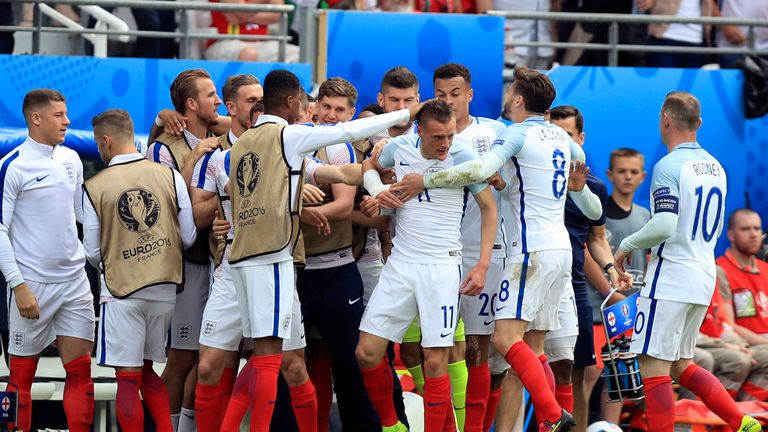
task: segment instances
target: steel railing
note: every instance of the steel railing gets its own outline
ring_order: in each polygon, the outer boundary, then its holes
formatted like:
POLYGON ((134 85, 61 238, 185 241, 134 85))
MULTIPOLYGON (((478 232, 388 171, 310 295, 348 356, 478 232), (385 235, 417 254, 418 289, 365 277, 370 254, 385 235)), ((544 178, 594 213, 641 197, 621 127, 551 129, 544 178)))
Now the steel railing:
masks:
POLYGON ((234 39, 249 41, 263 41, 274 40, 279 42, 278 60, 285 61, 286 45, 291 38, 288 34, 288 14, 294 10, 294 6, 288 5, 209 3, 209 2, 143 0, 50 0, 40 1, 18 0, 0 0, 0 2, 19 3, 35 3, 34 27, 10 26, 0 26, 0 31, 5 32, 25 31, 33 33, 33 54, 40 53, 41 33, 89 34, 98 35, 150 37, 155 38, 180 38, 179 58, 188 58, 190 51, 190 44, 193 39, 211 39, 215 40, 234 39), (104 7, 122 7, 181 11, 177 30, 173 32, 136 30, 102 29, 55 27, 42 27, 42 4, 90 5, 104 7), (278 33, 274 35, 235 35, 204 32, 197 32, 192 29, 186 12, 192 10, 230 12, 270 12, 279 13, 278 33))
POLYGON ((608 66, 618 66, 619 52, 653 52, 699 54, 741 54, 768 55, 768 49, 756 49, 754 27, 768 27, 768 20, 725 17, 685 17, 662 15, 551 12, 506 11, 490 10, 488 14, 516 20, 533 20, 600 23, 608 23, 608 39, 606 43, 514 41, 504 46, 513 47, 524 47, 541 48, 597 50, 608 51, 608 66), (667 23, 696 24, 717 26, 726 25, 747 26, 747 44, 743 47, 702 47, 642 45, 619 44, 619 24, 651 24, 654 23, 667 23))

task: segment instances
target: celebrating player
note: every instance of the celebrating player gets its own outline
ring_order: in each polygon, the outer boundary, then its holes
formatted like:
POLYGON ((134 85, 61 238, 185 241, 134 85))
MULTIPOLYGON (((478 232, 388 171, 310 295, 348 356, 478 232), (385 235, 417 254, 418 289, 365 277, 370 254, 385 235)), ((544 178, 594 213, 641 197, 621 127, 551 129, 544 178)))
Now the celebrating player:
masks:
MULTIPOLYGON (((449 380, 447 372, 449 348, 453 345, 453 336, 458 319, 459 294, 477 295, 482 291, 491 255, 496 227, 496 212, 493 195, 484 183, 470 187, 480 208, 482 219, 481 257, 462 284, 460 228, 465 193, 459 189, 424 190, 417 200, 411 200, 398 210, 397 234, 394 238, 394 248, 374 291, 360 327, 361 334, 356 354, 363 372, 368 393, 379 414, 384 430, 405 430, 395 414, 392 400, 392 378, 384 356, 388 341, 399 342, 417 314, 420 320, 426 377, 424 393, 425 431, 442 431, 446 422, 453 423, 449 380)), ((398 179, 409 173, 437 172, 478 156, 471 148, 453 143, 456 126, 456 119, 449 105, 442 100, 427 102, 418 118, 418 135, 402 135, 392 140, 378 159, 379 168, 395 167, 398 179)), ((364 161, 366 189, 378 196, 386 192, 371 161, 364 161)))
POLYGON ((24 431, 31 430, 31 389, 40 353, 55 340, 66 372, 64 407, 70 431, 89 431, 93 416, 93 383, 90 376, 94 328, 93 298, 84 269, 85 256, 77 235, 76 220, 82 221, 82 196, 83 166, 76 152, 62 146, 69 123, 65 97, 55 89, 35 89, 25 95, 22 110, 30 133, 24 143, 0 160, 2 209, 0 213, 0 266, 9 288, 10 375, 8 388, 18 391, 18 408, 17 427, 24 431), (40 210, 41 203, 45 204, 45 211, 40 210))
POLYGON ((183 283, 184 271, 182 248, 190 246, 195 240, 196 232, 191 205, 183 178, 175 170, 147 161, 136 151, 132 120, 126 111, 114 109, 100 114, 93 119, 94 135, 101 156, 107 167, 86 183, 84 204, 84 243, 87 257, 91 264, 103 271, 101 294, 101 318, 99 328, 99 364, 115 367, 118 387, 116 399, 117 415, 122 431, 131 432, 144 431, 142 400, 148 405, 158 431, 171 432, 169 396, 165 386, 152 367, 153 362, 166 362, 165 342, 176 298, 177 287, 183 283))
POLYGON ((674 430, 674 401, 671 384, 672 377, 681 385, 690 390, 736 432, 756 432, 762 430, 758 421, 741 413, 731 397, 715 376, 692 362, 696 340, 716 284, 714 246, 724 226, 724 209, 727 189, 726 174, 721 164, 697 143, 697 131, 701 124, 700 103, 693 95, 685 92, 672 92, 667 95, 661 109, 659 127, 662 140, 669 152, 654 167, 651 189, 653 212, 651 220, 639 231, 624 239, 615 254, 615 265, 623 272, 626 257, 635 250, 652 249, 646 286, 642 289, 630 351, 640 354, 640 369, 645 390, 646 415, 649 430, 666 432, 674 430))

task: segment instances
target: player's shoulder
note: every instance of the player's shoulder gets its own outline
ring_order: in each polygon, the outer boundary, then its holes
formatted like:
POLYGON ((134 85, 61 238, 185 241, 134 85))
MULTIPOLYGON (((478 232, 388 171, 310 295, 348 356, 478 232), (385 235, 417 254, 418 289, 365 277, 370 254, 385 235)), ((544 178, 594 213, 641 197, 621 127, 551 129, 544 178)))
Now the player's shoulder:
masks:
POLYGON ((3 156, 0 160, 0 164, 6 172, 11 169, 15 168, 18 163, 12 164, 25 154, 23 147, 23 145, 19 145, 3 156))
POLYGON ((513 141, 522 140, 524 141, 529 131, 535 125, 525 122, 521 123, 514 123, 505 128, 497 136, 497 138, 494 144, 498 144, 502 143, 506 141, 513 141))
POLYGON ((497 120, 492 119, 484 117, 474 117, 476 124, 490 128, 498 135, 506 129, 507 125, 497 120))
POLYGON ((385 148, 390 148, 391 145, 391 152, 402 148, 409 149, 415 149, 419 147, 420 143, 420 137, 416 134, 404 134, 390 139, 385 148))

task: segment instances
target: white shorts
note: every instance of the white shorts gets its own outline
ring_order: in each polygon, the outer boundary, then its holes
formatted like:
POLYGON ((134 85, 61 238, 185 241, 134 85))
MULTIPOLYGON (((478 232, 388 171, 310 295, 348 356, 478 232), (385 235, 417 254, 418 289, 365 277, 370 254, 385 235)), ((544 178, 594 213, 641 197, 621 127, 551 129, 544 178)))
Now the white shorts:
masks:
POLYGON ((144 359, 159 363, 166 363, 166 349, 165 345, 174 308, 173 302, 126 298, 102 303, 100 320, 98 332, 98 346, 97 357, 99 365, 117 367, 142 367, 144 359))
POLYGON ((250 338, 278 337, 284 339, 290 338, 294 299, 296 295, 295 282, 295 273, 292 260, 287 260, 276 263, 263 265, 249 265, 233 267, 231 269, 242 321, 243 334, 250 332, 250 338))
POLYGON ((577 310, 572 285, 569 279, 559 305, 558 311, 559 329, 547 332, 544 344, 544 351, 550 363, 557 362, 563 360, 574 360, 574 351, 579 333, 577 310))
POLYGON ((183 350, 199 350, 199 342, 196 336, 200 334, 203 313, 209 296, 212 280, 212 265, 201 265, 185 261, 184 290, 176 296, 176 306, 171 321, 171 331, 167 348, 183 350))
POLYGON ((26 281, 27 286, 36 297, 40 311, 39 319, 35 320, 21 317, 13 294, 13 290, 8 287, 9 331, 9 354, 19 356, 32 356, 40 353, 55 340, 57 336, 67 336, 93 341, 95 328, 94 300, 86 274, 83 270, 80 276, 71 281, 56 283, 43 283, 32 281, 26 281))
POLYGON ((630 351, 634 353, 647 355, 654 358, 669 361, 675 361, 681 359, 692 359, 700 327, 706 315, 709 306, 665 300, 652 299, 641 296, 638 299, 638 310, 636 316, 630 351))
POLYGON ((519 319, 529 323, 528 330, 537 330, 544 331, 557 330, 560 326, 558 319, 559 302, 554 302, 550 299, 561 299, 567 283, 571 276, 572 254, 570 250, 560 249, 533 252, 526 254, 516 254, 508 259, 505 271, 505 276, 500 285, 495 311, 496 319, 519 319))
POLYGON ((360 330, 398 343, 402 342, 403 336, 415 318, 419 316, 422 333, 421 345, 426 348, 437 347, 451 347, 454 343, 454 334, 459 316, 459 286, 461 282, 461 269, 459 264, 418 264, 402 262, 390 258, 383 268, 379 281, 367 306, 360 325, 360 330))
POLYGON ((356 264, 362 279, 364 288, 363 297, 363 301, 364 305, 367 305, 371 297, 373 291, 377 284, 382 270, 384 266, 383 260, 374 260, 372 261, 358 261, 356 264))
MULTIPOLYGON (((461 300, 461 314, 465 327, 465 334, 470 335, 491 335, 494 330, 494 306, 496 305, 498 292, 504 273, 505 262, 503 258, 491 258, 489 267, 487 272, 485 285, 483 291, 477 296, 472 296, 462 295, 461 300)), ((478 259, 464 257, 462 267, 464 278, 472 270, 477 263, 478 259)))
MULTIPOLYGON (((238 351, 242 338, 251 339, 250 328, 243 328, 241 320, 241 313, 232 277, 231 269, 227 262, 223 262, 220 266, 214 280, 210 296, 203 315, 203 322, 199 340, 201 345, 227 351, 238 351)), ((283 351, 289 351, 304 348, 306 344, 304 339, 303 318, 301 314, 301 307, 297 293, 294 288, 294 299, 291 322, 291 336, 283 341, 283 351)), ((250 339, 246 344, 252 346, 250 339)))
MULTIPOLYGON (((258 62, 263 62, 274 63, 279 61, 278 55, 279 45, 278 41, 245 41, 233 39, 227 40, 219 40, 206 49, 205 56, 206 60, 239 61, 241 51, 245 48, 250 46, 255 48, 258 54, 258 62)), ((299 47, 291 44, 286 44, 285 57, 285 63, 292 63, 298 62, 299 58, 299 47)))

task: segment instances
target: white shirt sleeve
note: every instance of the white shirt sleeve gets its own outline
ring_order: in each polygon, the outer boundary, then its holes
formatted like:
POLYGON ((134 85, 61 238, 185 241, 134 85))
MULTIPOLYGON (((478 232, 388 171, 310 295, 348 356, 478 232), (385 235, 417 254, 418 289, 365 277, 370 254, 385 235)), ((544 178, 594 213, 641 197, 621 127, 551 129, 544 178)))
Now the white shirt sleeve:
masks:
POLYGON ((185 182, 180 173, 174 170, 174 179, 176 187, 177 199, 179 209, 178 218, 182 244, 184 249, 191 247, 196 240, 197 230, 195 223, 190 199, 185 182))
POLYGON ((482 182, 498 171, 503 165, 505 161, 500 155, 493 151, 490 151, 485 153, 478 159, 462 163, 449 169, 431 173, 424 174, 424 186, 431 188, 454 188, 482 182))
POLYGON ((670 212, 659 212, 654 214, 650 221, 643 226, 640 230, 625 238, 620 244, 621 251, 630 252, 635 250, 648 249, 658 245, 665 241, 675 233, 678 221, 678 215, 670 212))
POLYGON ((366 138, 392 126, 408 121, 410 117, 410 111, 405 109, 394 112, 351 121, 338 123, 334 125, 322 125, 298 124, 286 126, 283 131, 283 139, 286 152, 290 157, 294 155, 303 156, 328 145, 354 141, 366 138))
POLYGON ((6 174, 0 192, 2 196, 2 214, 0 214, 0 269, 8 282, 13 287, 24 282, 19 269, 12 246, 9 235, 9 231, 13 216, 16 201, 21 185, 21 180, 18 175, 13 170, 9 170, 6 174))
POLYGON ((91 201, 87 193, 82 192, 83 230, 83 244, 86 257, 89 263, 97 269, 101 269, 100 234, 100 221, 91 201))
POLYGON ((583 214, 589 219, 595 221, 599 220, 601 218, 603 211, 602 204, 599 197, 589 189, 588 185, 585 184, 583 189, 580 191, 568 191, 568 196, 570 196, 574 203, 583 214))
POLYGON ((73 201, 76 221, 82 224, 83 222, 83 184, 84 180, 83 173, 83 167, 82 162, 77 155, 74 159, 77 172, 75 194, 74 192, 73 201))
POLYGON ((168 167, 178 170, 178 168, 170 151, 167 146, 154 142, 149 146, 145 155, 145 158, 154 162, 160 163, 168 167))

